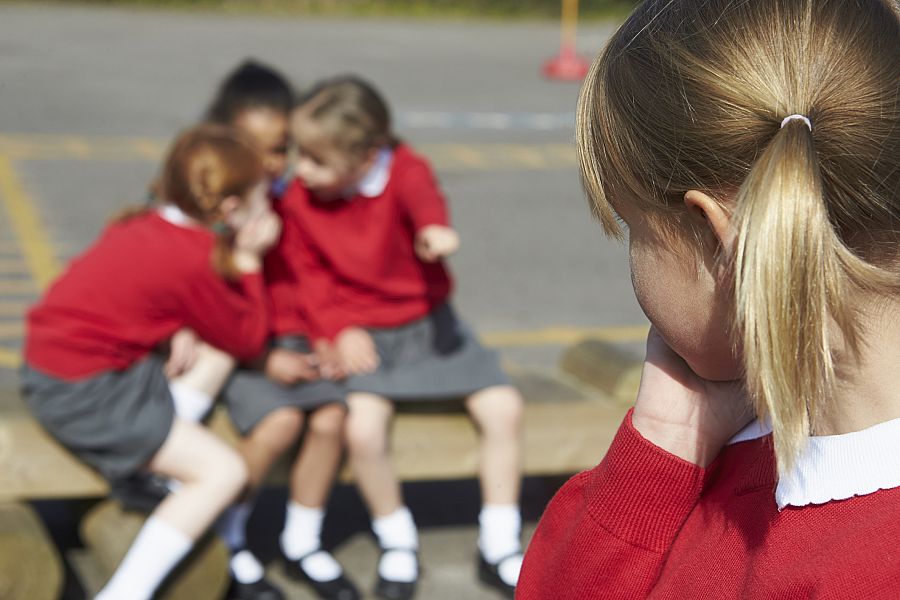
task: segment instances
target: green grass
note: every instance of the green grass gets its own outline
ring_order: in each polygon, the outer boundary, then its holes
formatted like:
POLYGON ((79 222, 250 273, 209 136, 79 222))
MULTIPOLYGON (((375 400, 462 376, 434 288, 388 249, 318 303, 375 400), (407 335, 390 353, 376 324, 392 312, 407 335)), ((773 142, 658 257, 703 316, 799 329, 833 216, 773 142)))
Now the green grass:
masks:
MULTIPOLYGON (((140 8, 156 8, 219 13, 292 15, 349 16, 392 16, 438 18, 542 18, 549 19, 560 18, 560 0, 68 0, 55 0, 54 4, 83 4, 140 8)), ((581 0, 580 13, 582 18, 593 19, 617 18, 626 15, 636 3, 636 0, 581 0)))

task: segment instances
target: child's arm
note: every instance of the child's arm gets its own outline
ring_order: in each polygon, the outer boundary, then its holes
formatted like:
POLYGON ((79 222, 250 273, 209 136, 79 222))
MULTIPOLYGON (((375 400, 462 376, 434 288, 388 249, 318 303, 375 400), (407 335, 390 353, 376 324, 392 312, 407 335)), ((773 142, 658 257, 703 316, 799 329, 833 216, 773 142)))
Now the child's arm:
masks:
POLYGON ((397 184, 398 194, 400 201, 417 237, 424 230, 430 226, 438 226, 443 229, 451 230, 450 221, 446 200, 429 165, 423 160, 418 159, 408 164, 396 175, 400 178, 397 184))
POLYGON ((237 234, 234 252, 234 263, 242 274, 238 282, 228 283, 205 265, 189 277, 186 283, 184 297, 181 303, 185 324, 197 332, 201 339, 238 360, 252 360, 262 351, 270 330, 270 311, 261 270, 261 258, 274 243, 281 231, 280 221, 274 213, 268 212, 245 225, 237 234))
POLYGON ((167 378, 172 379, 191 369, 197 359, 198 351, 201 341, 195 332, 188 328, 183 328, 174 334, 169 343, 169 356, 163 368, 167 378))
POLYGON ((627 416, 603 461, 594 469, 575 476, 558 493, 545 512, 528 550, 517 590, 517 598, 527 600, 594 597, 611 598, 645 598, 652 590, 682 525, 700 497, 708 466, 725 444, 751 418, 739 385, 733 382, 717 383, 701 381, 655 332, 651 330, 642 382, 634 411, 627 416))
POLYGON ((415 238, 415 251, 420 260, 428 263, 432 263, 450 256, 458 250, 460 242, 458 233, 452 228, 439 225, 428 225, 417 231, 415 238))

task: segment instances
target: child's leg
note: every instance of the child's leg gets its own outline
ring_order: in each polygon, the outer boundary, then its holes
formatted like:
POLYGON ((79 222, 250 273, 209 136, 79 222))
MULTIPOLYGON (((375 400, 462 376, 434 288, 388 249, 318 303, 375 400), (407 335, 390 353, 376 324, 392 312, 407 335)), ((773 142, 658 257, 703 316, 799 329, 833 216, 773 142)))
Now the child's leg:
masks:
POLYGON ((353 393, 348 397, 349 413, 346 430, 350 462, 361 493, 373 517, 373 529, 382 548, 393 550, 384 553, 379 562, 378 571, 381 578, 393 582, 414 582, 418 576, 418 567, 415 552, 418 547, 417 531, 410 511, 403 504, 400 485, 390 456, 388 436, 390 423, 394 413, 393 404, 384 397, 363 393, 353 393))
POLYGON ((235 365, 234 359, 229 355, 205 343, 200 343, 197 352, 197 358, 192 368, 170 381, 170 387, 176 407, 176 413, 180 418, 195 422, 202 420, 212 407, 214 399, 221 390, 235 365))
POLYGON ((240 492, 247 480, 246 466, 240 456, 214 435, 201 426, 176 418, 165 442, 149 463, 149 470, 180 481, 182 485, 178 491, 167 496, 150 516, 113 576, 97 597, 102 600, 139 600, 150 597, 165 577, 178 563, 219 514, 240 492))
POLYGON ((256 493, 261 486, 275 461, 296 442, 301 432, 304 418, 301 410, 293 408, 285 407, 272 412, 262 419, 238 444, 238 448, 248 468, 248 489, 239 501, 227 508, 217 523, 216 528, 232 555, 230 566, 233 578, 240 584, 253 584, 262 580, 264 576, 264 567, 252 553, 246 550, 246 526, 253 509, 256 493))
POLYGON ((522 560, 517 556, 521 551, 520 535, 521 519, 518 505, 521 475, 521 424, 523 409, 523 401, 517 390, 510 386, 496 386, 480 391, 467 398, 466 405, 481 435, 479 474, 482 492, 483 506, 479 517, 480 527, 478 546, 485 561, 492 565, 498 565, 501 578, 507 583, 514 586, 522 560))
POLYGON ((325 507, 339 466, 343 448, 343 435, 346 410, 341 404, 329 404, 314 411, 309 417, 302 447, 291 471, 290 497, 286 513, 285 527, 280 536, 282 550, 288 559, 302 562, 301 566, 306 575, 317 581, 332 581, 342 576, 342 568, 330 554, 321 550, 321 532, 325 514, 325 507))

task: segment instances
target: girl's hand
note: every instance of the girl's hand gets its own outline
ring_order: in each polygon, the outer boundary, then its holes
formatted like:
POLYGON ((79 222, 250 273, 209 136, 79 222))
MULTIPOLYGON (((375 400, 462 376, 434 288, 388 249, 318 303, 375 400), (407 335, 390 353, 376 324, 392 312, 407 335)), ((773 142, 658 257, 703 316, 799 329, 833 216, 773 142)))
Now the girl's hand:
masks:
POLYGON ((460 242, 458 233, 453 228, 437 225, 428 225, 417 232, 415 238, 415 253, 423 262, 432 263, 450 256, 458 250, 460 242))
POLYGON ((198 357, 198 351, 201 343, 199 338, 193 330, 185 328, 176 332, 172 338, 170 344, 169 357, 164 366, 164 373, 169 380, 174 379, 192 368, 198 357))
POLYGON ((273 380, 283 385, 288 386, 296 384, 302 381, 311 381, 319 378, 318 363, 317 357, 313 354, 307 354, 283 348, 275 348, 269 352, 266 358, 264 369, 267 376, 273 380))
POLYGON ((259 271, 261 264, 261 258, 277 241, 281 232, 281 221, 274 211, 269 209, 255 216, 244 224, 236 233, 234 249, 234 257, 237 268, 243 272, 259 271))
POLYGON ((633 425, 648 441, 681 458, 702 467, 708 466, 731 438, 753 419, 754 415, 740 381, 716 382, 702 379, 693 372, 684 360, 667 345, 655 328, 651 327, 647 343, 647 352, 638 395, 633 414, 633 425))
POLYGON ((339 380, 345 378, 346 374, 339 354, 335 346, 323 338, 314 343, 314 349, 319 365, 319 372, 322 378, 332 380, 339 380))
POLYGON ((343 368, 348 375, 355 375, 373 373, 377 368, 380 361, 371 335, 362 328, 351 327, 342 331, 336 339, 335 346, 343 368))

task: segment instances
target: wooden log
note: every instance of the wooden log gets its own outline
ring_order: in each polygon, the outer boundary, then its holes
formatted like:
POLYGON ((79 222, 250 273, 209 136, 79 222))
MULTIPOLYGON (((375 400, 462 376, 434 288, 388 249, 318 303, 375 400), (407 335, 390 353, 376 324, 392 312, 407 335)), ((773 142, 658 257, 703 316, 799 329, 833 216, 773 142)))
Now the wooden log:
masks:
POLYGON ((642 363, 639 359, 623 351, 613 344, 599 340, 588 339, 575 344, 564 353, 560 367, 563 372, 574 377, 578 380, 599 390, 607 396, 622 405, 630 405, 634 402, 640 382, 642 363))
POLYGON ((64 574, 62 562, 39 517, 30 506, 18 503, 2 503, 0 507, 0 598, 7 600, 56 600, 61 594, 64 574))
MULTIPOLYGON (((595 353, 581 352, 585 363, 600 364, 617 384, 612 386, 611 396, 619 398, 620 402, 610 401, 604 393, 573 386, 553 373, 509 368, 514 382, 525 398, 523 466, 526 474, 535 475, 571 473, 593 465, 603 453, 624 413, 626 390, 635 389, 639 371, 627 371, 633 364, 618 358, 619 364, 597 359, 595 353)), ((53 440, 30 415, 18 400, 1 399, 0 404, 0 502, 42 498, 104 497, 108 492, 108 485, 96 474, 53 440)), ((398 475, 406 481, 471 477, 477 474, 477 433, 460 402, 424 402, 404 404, 399 410, 391 437, 398 475)), ((225 411, 218 408, 209 423, 212 429, 233 445, 237 439, 237 434, 225 411)), ((269 485, 286 485, 291 461, 289 457, 278 462, 267 481, 269 485)), ((344 481, 351 481, 351 474, 345 469, 341 476, 344 481)))
MULTIPOLYGON (((161 600, 219 600, 225 595, 229 582, 228 566, 229 554, 223 543, 214 536, 206 536, 182 562, 155 597, 161 600)), ((145 521, 146 515, 139 513, 123 511, 119 503, 113 500, 105 500, 98 503, 82 520, 80 531, 83 540, 108 579, 118 566, 145 521)))
POLYGON ((0 502, 33 499, 44 499, 105 496, 108 491, 108 485, 97 473, 85 465, 54 440, 29 413, 16 395, 8 394, 0 404, 0 502))

